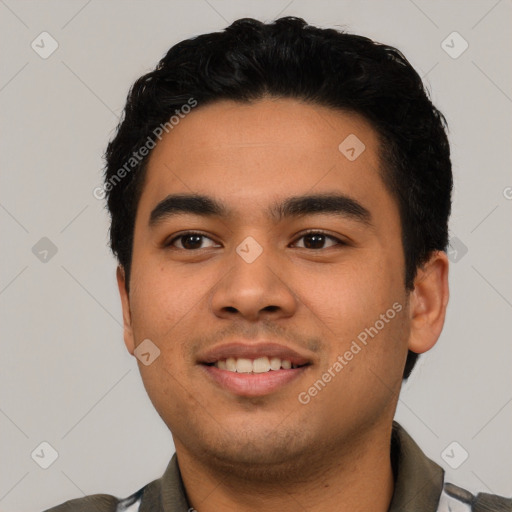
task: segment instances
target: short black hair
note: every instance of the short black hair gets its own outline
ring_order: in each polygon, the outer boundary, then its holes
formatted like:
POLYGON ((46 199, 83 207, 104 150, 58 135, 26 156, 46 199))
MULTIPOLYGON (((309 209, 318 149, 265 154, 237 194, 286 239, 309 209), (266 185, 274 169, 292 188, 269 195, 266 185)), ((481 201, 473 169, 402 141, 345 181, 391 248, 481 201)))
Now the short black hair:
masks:
MULTIPOLYGON (((110 238, 112 250, 125 271, 127 287, 129 282, 135 219, 149 154, 140 155, 141 147, 154 147, 154 136, 162 126, 169 126, 169 119, 193 101, 199 107, 221 100, 249 103, 265 97, 290 98, 360 115, 370 123, 378 135, 382 179, 399 206, 405 262, 404 286, 411 291, 418 268, 427 262, 432 252, 438 250, 446 251, 448 243, 448 223, 451 207, 452 175, 446 118, 432 103, 419 75, 399 50, 364 37, 339 30, 314 27, 297 17, 284 17, 268 23, 249 18, 238 19, 223 31, 205 34, 182 41, 171 48, 154 69, 136 80, 129 92, 123 117, 105 153, 106 166, 104 191, 111 217, 110 238)), ((408 377, 417 359, 417 354, 409 351, 403 378, 408 377)))

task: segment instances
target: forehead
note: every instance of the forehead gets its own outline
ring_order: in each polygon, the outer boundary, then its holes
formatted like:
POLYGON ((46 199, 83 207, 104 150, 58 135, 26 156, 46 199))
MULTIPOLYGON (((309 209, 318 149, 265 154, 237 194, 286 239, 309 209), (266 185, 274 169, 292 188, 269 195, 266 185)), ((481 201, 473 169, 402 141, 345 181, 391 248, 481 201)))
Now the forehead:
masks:
POLYGON ((221 101, 205 106, 198 105, 165 135, 153 150, 148 163, 141 203, 154 205, 171 192, 199 193, 224 199, 237 209, 250 213, 251 207, 260 212, 270 199, 313 192, 319 193, 336 190, 350 197, 371 201, 376 199, 375 195, 388 195, 380 175, 379 141, 377 133, 367 121, 355 114, 289 99, 263 99, 249 104, 230 101, 221 101))

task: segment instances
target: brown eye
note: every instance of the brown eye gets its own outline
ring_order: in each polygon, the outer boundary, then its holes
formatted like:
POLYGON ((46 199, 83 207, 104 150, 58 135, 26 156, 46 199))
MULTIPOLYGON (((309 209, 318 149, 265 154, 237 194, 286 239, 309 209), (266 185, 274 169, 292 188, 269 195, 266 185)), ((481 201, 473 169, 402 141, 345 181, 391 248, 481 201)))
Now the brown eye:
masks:
POLYGON ((323 249, 338 245, 343 245, 342 241, 334 237, 320 231, 311 231, 301 236, 298 240, 304 239, 303 246, 299 248, 314 249, 323 249), (329 240, 336 242, 328 247, 324 247, 325 242, 329 240))
POLYGON ((172 247, 177 249, 190 250, 188 251, 195 250, 206 248, 201 245, 205 239, 215 244, 215 242, 207 236, 200 233, 189 232, 178 236, 174 238, 165 245, 168 247, 172 247), (175 244, 179 241, 178 245, 175 244))

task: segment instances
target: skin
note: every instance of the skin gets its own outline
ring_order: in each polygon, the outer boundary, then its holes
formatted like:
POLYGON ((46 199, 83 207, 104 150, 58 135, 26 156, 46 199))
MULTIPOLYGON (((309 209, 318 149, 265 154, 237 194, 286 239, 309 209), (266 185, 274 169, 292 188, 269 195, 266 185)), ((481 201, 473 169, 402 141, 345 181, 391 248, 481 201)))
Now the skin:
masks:
POLYGON ((151 155, 136 218, 129 294, 121 266, 117 274, 123 309, 125 343, 130 353, 147 337, 160 348, 160 356, 149 366, 138 364, 149 397, 172 434, 188 499, 197 511, 387 511, 394 491, 389 449, 391 430, 408 348, 420 354, 433 347, 442 329, 448 298, 448 263, 445 252, 434 252, 424 268, 419 269, 413 292, 407 293, 404 284, 405 267, 398 205, 381 179, 377 135, 372 126, 359 116, 289 99, 266 98, 250 104, 222 101, 195 109, 158 143, 151 155), (290 346, 309 356, 312 364, 293 381, 264 397, 241 397, 221 388, 209 378, 197 362, 199 352, 234 339, 258 340, 263 338, 290 346), (335 191, 359 201, 371 213, 371 226, 351 218, 325 214, 285 219, 278 223, 264 214, 271 203, 294 195, 335 191), (152 209, 171 192, 207 194, 225 202, 234 214, 225 218, 206 218, 186 213, 149 226, 152 209), (307 405, 297 401, 300 393, 308 390, 344 354, 360 332, 373 324, 396 302, 403 308, 307 405), (162 245, 190 228, 205 234, 201 249, 185 250, 178 239, 171 248, 162 245), (355 161, 349 161, 337 148, 349 134, 356 134, 367 148, 355 161), (264 250, 250 265, 236 253, 237 246, 251 235, 264 250), (307 229, 323 230, 345 243, 327 238, 319 248, 310 248, 302 236, 307 229))

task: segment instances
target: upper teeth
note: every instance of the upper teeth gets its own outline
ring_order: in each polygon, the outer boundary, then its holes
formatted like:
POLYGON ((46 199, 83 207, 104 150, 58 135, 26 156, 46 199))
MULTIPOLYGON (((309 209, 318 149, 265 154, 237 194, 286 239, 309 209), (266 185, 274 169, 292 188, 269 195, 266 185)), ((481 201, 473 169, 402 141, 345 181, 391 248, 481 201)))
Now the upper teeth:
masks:
POLYGON ((264 373, 273 370, 296 368, 299 366, 298 365, 292 364, 290 360, 282 360, 277 357, 270 357, 265 356, 253 360, 245 358, 238 358, 230 357, 226 359, 221 359, 214 363, 217 368, 233 372, 244 373, 264 373))

